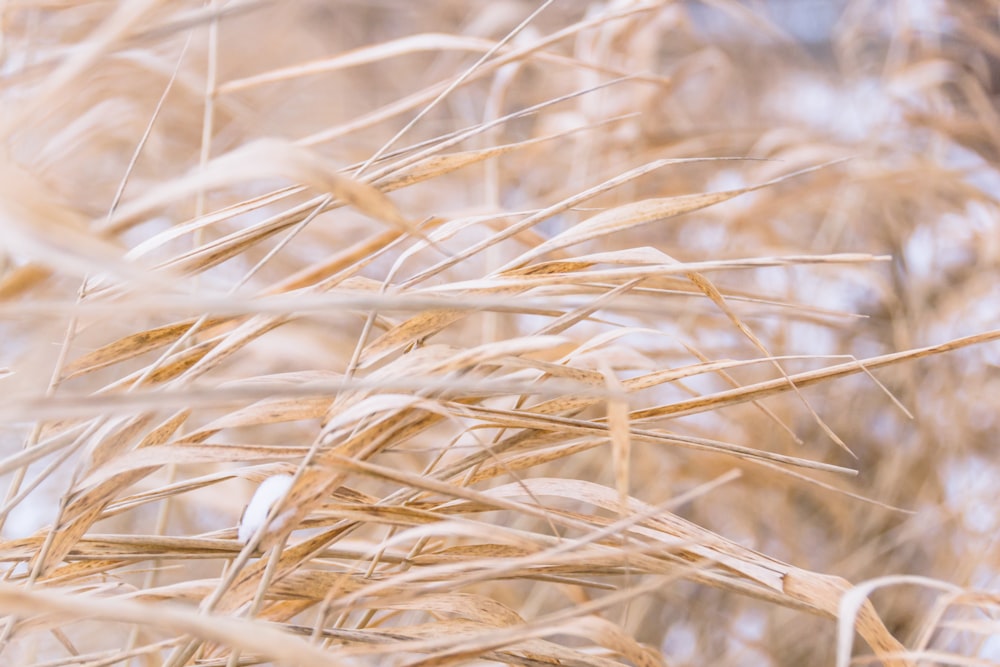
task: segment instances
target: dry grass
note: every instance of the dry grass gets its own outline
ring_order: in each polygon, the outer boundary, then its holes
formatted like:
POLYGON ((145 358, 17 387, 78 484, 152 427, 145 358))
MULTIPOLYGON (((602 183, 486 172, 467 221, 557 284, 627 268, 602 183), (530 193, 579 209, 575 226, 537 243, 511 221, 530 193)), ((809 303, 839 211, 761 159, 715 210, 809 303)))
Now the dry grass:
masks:
POLYGON ((0 193, 3 424, 0 663, 7 665, 545 665, 818 664, 984 664, 1000 657, 996 498, 998 213, 1000 117, 995 101, 1000 54, 996 1, 949 3, 930 19, 913 2, 815 4, 825 38, 809 46, 766 12, 734 2, 348 2, 67 3, 27 0, 3 4, 0 193), (283 473, 294 481, 247 543, 236 540, 239 516, 261 481, 283 473))

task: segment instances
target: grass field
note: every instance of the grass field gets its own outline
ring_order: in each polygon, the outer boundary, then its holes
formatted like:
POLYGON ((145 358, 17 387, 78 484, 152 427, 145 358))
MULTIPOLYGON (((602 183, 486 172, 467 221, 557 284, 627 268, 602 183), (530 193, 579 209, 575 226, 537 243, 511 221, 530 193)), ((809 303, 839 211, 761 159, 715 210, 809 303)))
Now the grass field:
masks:
POLYGON ((998 2, 832 2, 447 0, 126 2, 17 0, 0 4, 0 341, 0 477, 6 490, 0 514, 0 664, 60 666, 567 665, 986 665, 1000 661, 998 404, 1000 340, 1000 6, 998 2))

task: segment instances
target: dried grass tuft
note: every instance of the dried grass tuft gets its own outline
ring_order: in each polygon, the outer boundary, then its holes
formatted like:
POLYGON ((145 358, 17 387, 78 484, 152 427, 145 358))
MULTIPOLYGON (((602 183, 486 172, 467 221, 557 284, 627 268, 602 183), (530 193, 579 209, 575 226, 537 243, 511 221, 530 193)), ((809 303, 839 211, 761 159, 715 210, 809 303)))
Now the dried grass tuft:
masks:
POLYGON ((784 2, 553 2, 49 3, 29 0, 4 6, 0 179, 2 455, 0 650, 3 665, 522 665, 831 664, 983 664, 997 654, 996 461, 998 202, 1000 116, 994 103, 1000 43, 995 2, 945 3, 818 3, 813 33, 784 2))

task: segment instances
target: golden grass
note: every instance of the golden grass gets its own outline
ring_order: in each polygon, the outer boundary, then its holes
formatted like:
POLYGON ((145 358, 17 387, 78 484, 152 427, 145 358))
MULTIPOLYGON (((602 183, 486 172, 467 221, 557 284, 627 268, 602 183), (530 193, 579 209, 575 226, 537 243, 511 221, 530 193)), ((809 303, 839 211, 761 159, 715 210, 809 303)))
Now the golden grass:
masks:
POLYGON ((554 2, 46 3, 29 0, 4 5, 0 185, 3 422, 0 663, 14 665, 513 665, 840 664, 983 664, 997 657, 996 520, 996 389, 997 175, 1000 118, 993 103, 999 43, 995 2, 949 3, 934 31, 904 3, 849 2, 825 44, 810 50, 765 15, 736 2, 554 2), (241 512, 264 479, 292 474, 292 485, 246 542, 236 539, 241 512))

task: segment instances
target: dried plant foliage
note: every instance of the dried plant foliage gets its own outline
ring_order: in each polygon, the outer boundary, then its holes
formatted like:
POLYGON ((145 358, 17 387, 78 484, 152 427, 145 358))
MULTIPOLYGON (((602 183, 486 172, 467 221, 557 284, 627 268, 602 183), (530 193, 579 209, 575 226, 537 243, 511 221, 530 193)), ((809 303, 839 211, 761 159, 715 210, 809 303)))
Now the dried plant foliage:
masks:
POLYGON ((818 2, 812 23, 795 22, 795 3, 644 1, 338 2, 23 2, 3 4, 0 211, 4 503, 0 512, 0 662, 6 665, 534 665, 827 664, 984 664, 999 657, 997 408, 1000 137, 998 3, 818 2), (258 497, 238 539, 241 512, 263 481, 281 476, 272 497, 258 497))

